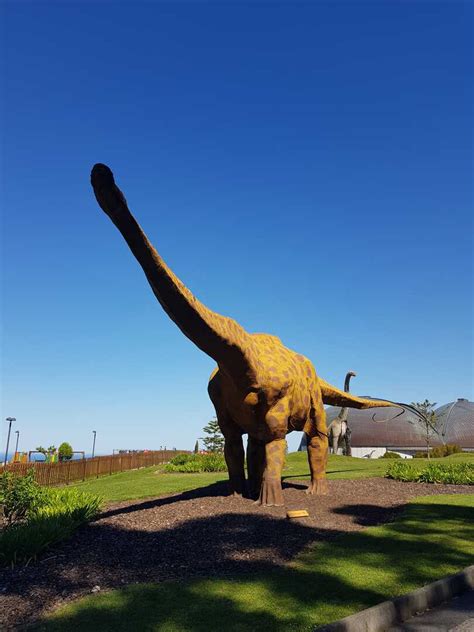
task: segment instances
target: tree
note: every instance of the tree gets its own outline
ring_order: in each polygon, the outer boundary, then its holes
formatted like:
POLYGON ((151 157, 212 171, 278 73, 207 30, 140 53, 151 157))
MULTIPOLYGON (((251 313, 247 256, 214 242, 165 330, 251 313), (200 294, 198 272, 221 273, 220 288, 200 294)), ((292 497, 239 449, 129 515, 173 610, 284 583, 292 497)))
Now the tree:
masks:
POLYGON ((438 427, 440 422, 437 418, 434 409, 437 403, 432 403, 425 399, 424 402, 412 402, 412 406, 420 413, 421 417, 416 419, 423 429, 427 452, 427 457, 430 458, 431 441, 433 437, 439 433, 438 427))
POLYGON ((209 436, 200 438, 203 440, 206 450, 210 452, 217 452, 222 453, 224 450, 224 438, 220 430, 217 419, 213 418, 203 429, 204 433, 209 436))
POLYGON ((196 455, 199 451, 199 443, 197 439, 195 445, 194 450, 194 452, 196 455))
POLYGON ((60 461, 64 461, 71 460, 73 455, 73 450, 71 445, 67 442, 64 442, 59 446, 58 451, 58 457, 60 461))
POLYGON ((36 449, 37 452, 42 453, 45 457, 46 461, 51 461, 51 460, 54 456, 56 453, 56 448, 53 444, 47 448, 41 447, 43 446, 38 446, 36 449))

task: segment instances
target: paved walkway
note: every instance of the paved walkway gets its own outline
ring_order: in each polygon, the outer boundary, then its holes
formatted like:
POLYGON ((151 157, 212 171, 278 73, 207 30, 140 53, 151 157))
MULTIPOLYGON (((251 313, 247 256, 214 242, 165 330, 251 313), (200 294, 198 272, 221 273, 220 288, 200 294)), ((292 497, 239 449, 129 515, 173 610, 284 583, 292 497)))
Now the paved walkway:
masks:
POLYGON ((421 615, 410 618, 403 623, 389 628, 386 632, 474 632, 474 590, 465 593, 458 597, 421 615))

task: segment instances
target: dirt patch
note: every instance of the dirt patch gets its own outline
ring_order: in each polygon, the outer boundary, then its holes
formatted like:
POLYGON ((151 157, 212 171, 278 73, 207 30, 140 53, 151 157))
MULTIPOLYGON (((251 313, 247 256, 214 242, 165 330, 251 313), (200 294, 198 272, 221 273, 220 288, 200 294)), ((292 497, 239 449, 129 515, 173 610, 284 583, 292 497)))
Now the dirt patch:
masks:
POLYGON ((308 483, 295 481, 284 485, 285 507, 259 507, 250 500, 225 496, 226 483, 218 483, 205 488, 146 501, 128 501, 110 505, 96 521, 79 529, 71 539, 48 550, 38 562, 27 567, 0 570, 0 629, 8 629, 28 623, 61 604, 91 592, 97 586, 104 590, 144 581, 155 582, 201 576, 219 576, 273 569, 290 561, 312 542, 326 540, 344 532, 356 531, 368 526, 391 521, 407 501, 416 496, 452 493, 472 493, 472 487, 398 482, 380 478, 329 481, 329 496, 306 496, 302 491, 308 483), (307 509, 310 517, 293 521, 286 519, 286 509, 307 509))

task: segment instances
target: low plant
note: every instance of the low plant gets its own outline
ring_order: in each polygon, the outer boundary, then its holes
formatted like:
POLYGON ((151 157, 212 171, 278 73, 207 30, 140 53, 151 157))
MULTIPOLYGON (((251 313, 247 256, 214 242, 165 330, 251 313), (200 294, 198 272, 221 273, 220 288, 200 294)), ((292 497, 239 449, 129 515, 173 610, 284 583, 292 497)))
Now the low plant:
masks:
POLYGON ((217 472, 226 471, 227 467, 223 454, 215 452, 204 454, 191 454, 179 455, 171 460, 165 467, 164 470, 169 473, 175 472, 188 473, 211 472, 217 472))
POLYGON ((397 452, 386 451, 383 455, 378 458, 389 459, 400 459, 402 458, 400 454, 396 453, 397 452))
POLYGON ((185 453, 181 454, 179 454, 174 457, 170 460, 170 464, 178 466, 194 460, 196 456, 195 454, 185 453))
POLYGON ((29 518, 40 505, 44 495, 43 490, 36 482, 34 478, 34 472, 32 468, 23 476, 15 476, 10 472, 3 472, 0 476, 0 506, 4 521, 7 527, 25 520, 29 518))
MULTIPOLYGON (((438 446, 430 450, 429 455, 432 458, 443 458, 449 456, 453 454, 462 453, 462 449, 459 445, 453 444, 445 444, 447 445, 438 446)), ((428 458, 428 451, 420 451, 415 453, 415 458, 428 458)))
POLYGON ((466 485, 474 485, 474 464, 470 463, 448 463, 444 464, 436 463, 431 463, 421 468, 413 466, 405 461, 390 464, 386 473, 386 477, 407 482, 419 482, 449 484, 466 485))
POLYGON ((25 563, 35 559, 44 550, 51 545, 69 537, 79 526, 95 517, 101 507, 101 497, 72 488, 53 489, 41 488, 41 500, 28 512, 24 521, 11 524, 0 532, 0 564, 4 565, 9 564, 13 566, 19 563, 25 563))
POLYGON ((460 463, 458 464, 431 464, 422 471, 418 479, 420 482, 433 483, 439 483, 461 485, 474 485, 474 464, 460 463))

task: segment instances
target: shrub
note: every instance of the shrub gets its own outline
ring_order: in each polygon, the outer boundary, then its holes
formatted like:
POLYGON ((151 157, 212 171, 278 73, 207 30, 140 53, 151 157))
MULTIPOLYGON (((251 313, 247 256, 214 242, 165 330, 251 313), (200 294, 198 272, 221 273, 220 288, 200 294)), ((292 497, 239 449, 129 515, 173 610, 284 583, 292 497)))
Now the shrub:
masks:
MULTIPOLYGON (((462 448, 458 445, 454 444, 447 444, 440 446, 436 447, 430 450, 429 454, 431 458, 443 458, 450 455, 462 452, 462 448)), ((415 458, 427 458, 428 454, 426 451, 415 452, 415 458)))
POLYGON ((166 472, 198 473, 201 472, 215 472, 226 471, 227 468, 223 454, 217 453, 209 453, 207 454, 191 454, 179 455, 171 460, 164 468, 166 472))
POLYGON ((35 510, 39 506, 44 495, 42 488, 37 484, 34 478, 34 472, 31 468, 25 476, 15 476, 10 472, 5 472, 0 475, 0 503, 3 516, 7 526, 20 522, 28 518, 35 510))
POLYGON ((418 451, 414 453, 414 458, 427 458, 428 453, 425 451, 418 451))
POLYGON ((474 465, 469 463, 458 463, 456 464, 429 464, 420 474, 418 479, 420 482, 433 483, 437 483, 465 485, 474 485, 474 465))
POLYGON ((402 481, 407 481, 433 483, 452 484, 474 485, 474 464, 470 463, 452 463, 442 464, 438 463, 428 464, 421 469, 414 467, 411 464, 404 462, 391 463, 386 472, 386 477, 402 481))
POLYGON ((184 453, 185 454, 180 454, 174 457, 170 460, 170 464, 175 465, 182 465, 186 463, 195 459, 195 455, 194 454, 184 453))
POLYGON ((388 451, 378 458, 393 459, 398 459, 402 458, 401 455, 395 452, 388 451))
POLYGON ((85 522, 90 520, 98 513, 101 503, 100 497, 73 488, 55 489, 42 488, 41 502, 29 513, 27 518, 24 522, 11 525, 0 532, 0 564, 16 564, 36 559, 37 555, 49 546, 70 536, 76 528, 85 522))
POLYGON ((452 444, 448 444, 434 448, 430 452, 430 457, 435 458, 443 458, 452 454, 462 452, 460 446, 452 444))
POLYGON ((404 460, 393 463, 391 463, 388 468, 385 477, 408 482, 406 481, 415 481, 418 474, 418 470, 417 470, 404 460))

